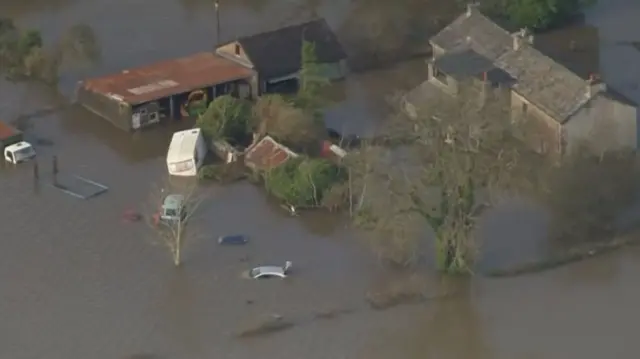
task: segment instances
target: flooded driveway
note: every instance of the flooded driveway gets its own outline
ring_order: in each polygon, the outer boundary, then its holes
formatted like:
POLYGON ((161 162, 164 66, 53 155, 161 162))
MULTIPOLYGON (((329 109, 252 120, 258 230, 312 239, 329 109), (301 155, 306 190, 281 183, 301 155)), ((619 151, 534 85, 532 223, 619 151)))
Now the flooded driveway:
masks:
MULTIPOLYGON (((42 158, 58 155, 61 170, 97 180, 111 187, 109 193, 88 201, 77 200, 48 186, 48 163, 42 162, 42 184, 34 187, 30 166, 0 169, 3 212, 0 221, 0 323, 0 358, 80 358, 115 359, 148 352, 160 358, 202 359, 207 358, 370 358, 479 358, 572 358, 633 357, 640 354, 634 329, 640 319, 634 309, 640 297, 635 280, 640 273, 640 252, 632 251, 603 257, 540 275, 503 280, 475 280, 470 283, 444 283, 432 277, 428 285, 436 292, 449 285, 455 297, 381 312, 369 310, 362 297, 375 283, 382 269, 357 240, 358 236, 328 214, 292 219, 267 200, 260 189, 247 184, 210 188, 212 202, 202 210, 198 227, 202 238, 187 245, 184 268, 174 269, 167 252, 148 243, 148 232, 142 224, 122 223, 122 212, 146 204, 149 187, 165 175, 164 155, 170 132, 162 128, 135 135, 124 134, 84 110, 67 109, 31 120, 30 136, 50 140, 53 145, 37 147, 42 158), (267 337, 241 341, 232 334, 246 322, 270 313, 280 313, 295 323, 292 329, 267 337), (296 271, 290 281, 253 282, 242 278, 242 272, 255 264, 280 264, 292 259, 296 271), (214 242, 218 235, 241 232, 254 238, 248 247, 220 248, 214 242), (316 313, 346 308, 352 312, 333 319, 318 320, 316 313)), ((190 0, 25 0, 15 4, 0 4, 0 13, 15 17, 20 24, 41 29, 48 40, 58 37, 71 23, 91 23, 100 40, 103 57, 97 68, 66 69, 60 85, 62 96, 70 96, 78 79, 211 48, 216 43, 214 15, 210 1, 190 0)), ((384 99, 420 80, 420 61, 383 71, 361 74, 335 87, 336 105, 329 109, 329 125, 348 132, 371 131, 384 117, 384 99)), ((339 27, 349 14, 350 0, 222 1, 221 37, 226 39, 271 28, 314 12, 326 17, 331 25, 339 27)), ((0 117, 6 119, 61 103, 61 95, 39 87, 2 83, 0 117)), ((592 19, 606 39, 628 40, 626 31, 634 29, 640 10, 633 0, 615 1, 592 19)), ((489 224, 506 239, 520 240, 516 228, 506 234, 497 223, 489 224)), ((617 79, 616 65, 608 66, 609 60, 601 60, 605 76, 617 79)), ((518 226, 536 231, 536 224, 518 222, 518 226)), ((509 242, 507 253, 518 253, 518 246, 509 242)))

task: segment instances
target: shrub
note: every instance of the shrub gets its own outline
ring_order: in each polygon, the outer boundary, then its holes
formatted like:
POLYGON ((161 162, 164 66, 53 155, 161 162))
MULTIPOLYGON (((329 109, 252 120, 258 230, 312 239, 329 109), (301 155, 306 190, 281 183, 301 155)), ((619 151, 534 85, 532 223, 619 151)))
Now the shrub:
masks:
POLYGON ((201 180, 213 180, 221 182, 232 182, 244 179, 247 177, 243 167, 233 163, 229 164, 223 163, 217 163, 219 164, 214 164, 202 166, 198 172, 198 178, 201 180))
POLYGON ((483 5, 491 12, 507 19, 512 25, 534 29, 541 30, 556 26, 571 19, 595 1, 592 0, 492 0, 483 5))
POLYGON ((337 166, 327 160, 322 159, 299 158, 289 161, 281 166, 276 168, 265 174, 265 186, 270 193, 279 199, 291 205, 302 207, 314 207, 320 205, 323 197, 332 187, 336 183, 344 180, 344 175, 337 166))
POLYGON ((196 120, 196 126, 201 128, 205 136, 211 139, 222 139, 227 141, 232 144, 242 143, 249 135, 251 128, 250 124, 251 120, 251 106, 248 101, 235 98, 229 95, 224 95, 217 98, 210 103, 206 111, 196 120))
POLYGON ((269 135, 295 151, 307 153, 313 152, 314 148, 318 147, 318 141, 322 139, 326 136, 326 131, 323 124, 319 121, 309 112, 297 107, 290 101, 279 95, 266 95, 257 100, 253 110, 255 119, 258 119, 257 131, 260 136, 269 135))

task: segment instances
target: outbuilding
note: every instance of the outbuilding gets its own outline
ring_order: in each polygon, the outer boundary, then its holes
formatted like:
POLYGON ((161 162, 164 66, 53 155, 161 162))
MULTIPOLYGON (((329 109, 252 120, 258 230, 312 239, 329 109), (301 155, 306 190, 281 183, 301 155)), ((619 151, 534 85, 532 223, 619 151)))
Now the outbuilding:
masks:
POLYGON ((216 49, 216 53, 239 64, 256 71, 258 75, 257 82, 254 86, 254 95, 260 95, 264 93, 277 92, 284 84, 291 83, 297 84, 298 75, 302 64, 301 59, 303 41, 314 43, 318 62, 324 66, 326 76, 333 80, 344 78, 347 74, 346 54, 337 37, 324 19, 315 19, 315 20, 249 36, 242 37, 222 45, 216 49))
POLYGON ((211 101, 216 97, 227 94, 242 98, 251 98, 251 84, 255 75, 253 70, 210 52, 204 52, 192 56, 160 62, 151 65, 125 70, 119 73, 85 80, 79 83, 76 92, 76 101, 84 107, 109 121, 119 128, 128 131, 138 130, 166 119, 179 119, 193 117, 203 112, 211 101))

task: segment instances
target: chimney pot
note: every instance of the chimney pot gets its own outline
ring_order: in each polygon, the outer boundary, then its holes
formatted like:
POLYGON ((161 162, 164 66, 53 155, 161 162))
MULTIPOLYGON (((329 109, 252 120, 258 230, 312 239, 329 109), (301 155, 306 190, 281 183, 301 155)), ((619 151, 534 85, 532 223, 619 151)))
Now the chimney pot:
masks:
POLYGON ((530 45, 533 45, 534 39, 534 35, 530 34, 528 29, 527 28, 523 28, 518 31, 514 33, 512 33, 513 43, 513 49, 517 51, 518 50, 526 43, 530 45))
POLYGON ((478 3, 471 2, 467 4, 466 11, 466 16, 469 17, 471 16, 475 8, 477 8, 478 3))
POLYGON ((605 83, 601 81, 601 80, 598 74, 593 74, 593 73, 589 75, 589 78, 587 82, 587 96, 590 98, 596 94, 598 93, 607 91, 607 87, 605 83))

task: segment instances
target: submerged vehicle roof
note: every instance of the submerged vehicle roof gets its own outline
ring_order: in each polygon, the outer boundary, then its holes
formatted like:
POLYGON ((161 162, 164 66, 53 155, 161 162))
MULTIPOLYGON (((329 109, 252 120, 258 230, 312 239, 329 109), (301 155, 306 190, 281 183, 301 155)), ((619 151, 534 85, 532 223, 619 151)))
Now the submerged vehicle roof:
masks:
POLYGON ((226 235, 224 236, 220 236, 218 239, 218 243, 221 244, 244 244, 248 241, 248 237, 244 235, 226 235))
POLYGON ((13 152, 29 148, 33 149, 32 145, 27 142, 23 141, 18 142, 5 147, 6 150, 13 152))
POLYGON ((166 196, 163 202, 163 206, 167 208, 177 208, 181 207, 184 200, 184 196, 179 194, 171 194, 166 196))
POLYGON ((279 275, 283 275, 286 273, 285 272, 283 267, 275 266, 258 266, 260 267, 256 267, 251 270, 252 275, 267 274, 279 275))

